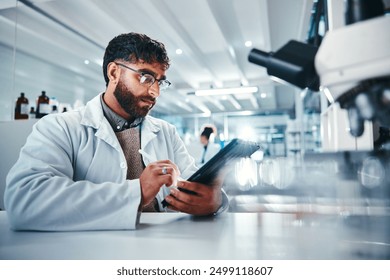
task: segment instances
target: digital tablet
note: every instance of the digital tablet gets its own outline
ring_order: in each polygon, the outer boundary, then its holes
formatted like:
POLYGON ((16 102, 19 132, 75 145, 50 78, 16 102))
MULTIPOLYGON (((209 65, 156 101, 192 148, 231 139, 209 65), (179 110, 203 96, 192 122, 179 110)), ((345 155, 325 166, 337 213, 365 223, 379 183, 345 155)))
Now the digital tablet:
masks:
MULTIPOLYGON (((227 164, 232 160, 243 157, 248 157, 261 148, 260 144, 235 138, 208 161, 198 170, 191 176, 186 181, 197 182, 204 184, 211 184, 217 177, 219 173, 223 168, 227 164)), ((192 193, 192 192, 181 188, 177 188, 181 191, 192 193)), ((164 207, 168 205, 168 204, 165 200, 161 202, 164 207)))

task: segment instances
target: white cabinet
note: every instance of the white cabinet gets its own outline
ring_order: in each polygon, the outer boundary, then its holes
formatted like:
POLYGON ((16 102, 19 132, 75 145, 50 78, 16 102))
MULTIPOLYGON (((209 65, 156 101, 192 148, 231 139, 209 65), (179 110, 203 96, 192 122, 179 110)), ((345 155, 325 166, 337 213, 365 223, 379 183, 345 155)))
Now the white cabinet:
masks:
POLYGON ((32 129, 33 124, 38 120, 33 119, 31 120, 16 120, 12 121, 0 122, 0 152, 1 156, 0 165, 0 209, 4 209, 3 197, 5 186, 5 180, 9 170, 17 160, 21 148, 25 143, 26 140, 32 129))

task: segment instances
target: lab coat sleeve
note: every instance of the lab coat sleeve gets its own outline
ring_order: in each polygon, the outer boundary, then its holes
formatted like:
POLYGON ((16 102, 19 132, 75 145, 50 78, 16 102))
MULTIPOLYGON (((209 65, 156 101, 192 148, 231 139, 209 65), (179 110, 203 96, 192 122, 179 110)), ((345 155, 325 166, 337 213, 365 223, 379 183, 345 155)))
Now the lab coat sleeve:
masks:
MULTIPOLYGON (((86 174, 90 165, 101 164, 100 174, 111 171, 104 168, 111 165, 109 154, 104 154, 107 149, 101 149, 103 154, 99 157, 99 146, 107 144, 103 142, 91 142, 83 131, 80 125, 77 130, 73 131, 66 126, 70 125, 59 118, 48 116, 36 123, 25 145, 22 149, 18 160, 9 173, 6 180, 5 204, 10 223, 13 229, 20 230, 68 231, 75 230, 107 230, 130 229, 136 228, 138 217, 138 208, 140 203, 141 195, 139 180, 127 180, 120 178, 109 180, 104 180, 105 176, 94 179, 88 179, 86 174), (81 156, 89 151, 90 157, 81 156), (86 179, 74 179, 74 177, 86 177, 86 179), (95 162, 100 159, 100 163, 95 162)), ((120 167, 115 167, 121 172, 116 174, 124 174, 120 167)))

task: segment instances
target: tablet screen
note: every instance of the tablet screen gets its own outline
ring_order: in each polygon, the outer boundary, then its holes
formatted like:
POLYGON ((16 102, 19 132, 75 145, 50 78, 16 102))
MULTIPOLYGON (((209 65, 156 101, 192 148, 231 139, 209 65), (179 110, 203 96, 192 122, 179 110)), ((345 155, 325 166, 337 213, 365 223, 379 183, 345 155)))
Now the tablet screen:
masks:
MULTIPOLYGON (((197 171, 191 176, 186 181, 197 182, 208 185, 212 183, 217 177, 219 173, 223 168, 227 164, 232 160, 243 157, 248 157, 261 148, 260 144, 235 138, 208 161, 197 171)), ((189 193, 193 193, 192 191, 186 190, 181 188, 177 188, 181 191, 189 193)), ((168 204, 164 199, 161 203, 165 208, 168 204)))
POLYGON ((205 184, 210 184, 218 176, 218 172, 229 162, 233 159, 244 157, 248 157, 252 155, 256 151, 260 149, 260 145, 257 143, 243 140, 235 138, 227 145, 222 149, 213 157, 207 162, 197 171, 193 175, 187 179, 188 181, 197 182, 205 184))

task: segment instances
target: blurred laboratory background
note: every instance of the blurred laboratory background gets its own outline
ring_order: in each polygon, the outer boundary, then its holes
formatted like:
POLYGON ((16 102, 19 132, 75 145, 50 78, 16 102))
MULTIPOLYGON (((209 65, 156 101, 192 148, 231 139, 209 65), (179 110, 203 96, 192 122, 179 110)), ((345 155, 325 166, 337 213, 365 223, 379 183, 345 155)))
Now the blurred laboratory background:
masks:
POLYGON ((338 227, 342 216, 344 226, 341 238, 348 239, 346 250, 354 250, 356 258, 390 258, 390 177, 390 160, 387 143, 390 139, 389 127, 390 76, 389 1, 297 0, 115 0, 1 0, 0 5, 0 145, 2 157, 0 172, 0 209, 4 210, 3 195, 6 174, 15 161, 34 123, 45 114, 58 113, 75 109, 105 90, 102 68, 103 52, 110 39, 121 33, 134 32, 144 33, 164 43, 171 59, 171 66, 166 75, 173 85, 160 96, 151 114, 175 125, 191 154, 200 163, 204 151, 200 138, 203 128, 208 125, 214 128, 210 142, 222 148, 235 138, 258 142, 262 148, 250 158, 243 158, 228 166, 231 170, 225 179, 225 188, 230 200, 230 212, 265 212, 293 214, 295 226, 317 227, 319 222, 311 216, 336 217, 338 227), (47 105, 38 111, 38 101, 47 105), (310 221, 303 219, 301 215, 310 215, 310 221))

